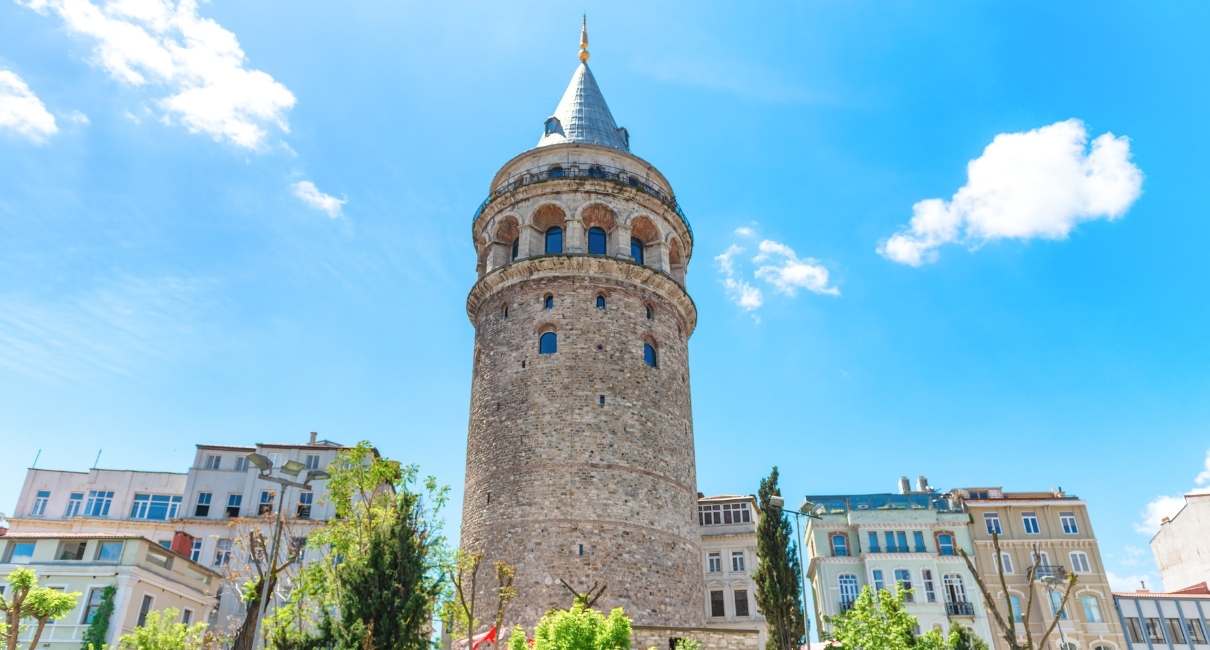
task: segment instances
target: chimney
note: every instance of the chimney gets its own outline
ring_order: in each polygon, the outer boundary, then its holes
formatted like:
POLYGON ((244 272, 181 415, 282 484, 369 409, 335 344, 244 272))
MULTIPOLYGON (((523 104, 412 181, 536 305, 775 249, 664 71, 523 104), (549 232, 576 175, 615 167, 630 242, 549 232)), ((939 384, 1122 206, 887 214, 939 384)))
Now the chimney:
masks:
POLYGON ((317 432, 311 431, 309 437, 309 444, 314 446, 317 442, 317 432))
POLYGON ((899 493, 905 495, 911 493, 911 482, 907 476, 901 476, 899 480, 899 493))
POLYGON ((182 531, 176 531, 173 536, 170 547, 173 552, 184 557, 190 557, 192 550, 192 546, 194 537, 182 531))
POLYGON ((924 475, 919 475, 917 479, 917 491, 922 492, 926 492, 930 491, 930 488, 927 477, 924 475))

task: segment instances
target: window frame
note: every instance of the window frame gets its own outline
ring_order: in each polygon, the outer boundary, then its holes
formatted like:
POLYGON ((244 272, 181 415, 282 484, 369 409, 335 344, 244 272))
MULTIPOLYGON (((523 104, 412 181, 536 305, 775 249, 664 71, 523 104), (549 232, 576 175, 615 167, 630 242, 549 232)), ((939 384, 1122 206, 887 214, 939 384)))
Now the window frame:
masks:
POLYGON ((926 602, 931 603, 936 603, 936 593, 934 580, 931 569, 927 569, 922 569, 922 581, 925 590, 926 602))
POLYGON ((939 531, 935 536, 935 541, 937 548, 937 554, 940 556, 956 556, 958 548, 956 536, 953 532, 947 531, 939 531), (943 542, 942 539, 949 539, 948 544, 943 542))
POLYGON ((314 493, 309 490, 304 490, 299 492, 298 501, 296 505, 296 518, 308 520, 311 519, 314 499, 314 493))
POLYGON ((1059 516, 1062 532, 1067 535, 1079 535, 1079 529, 1078 520, 1074 512, 1060 512, 1059 516))
POLYGON ((607 309, 607 301, 605 295, 598 293, 595 298, 595 305, 596 309, 603 311, 607 309))
POLYGON ((894 580, 897 592, 901 592, 904 603, 910 603, 914 602, 914 598, 911 573, 909 569, 903 568, 897 568, 893 570, 894 580))
POLYGON ((726 599, 724 590, 718 589, 716 590, 710 590, 708 595, 710 608, 710 618, 723 618, 726 616, 725 607, 726 599))
POLYGON ((539 342, 538 351, 539 355, 550 355, 557 354, 558 350, 558 346, 557 333, 553 330, 546 330, 539 335, 539 342))
POLYGON ((1040 535, 1040 521, 1037 512, 1031 511, 1021 513, 1022 530, 1025 535, 1040 535))
POLYGON ((987 534, 999 536, 1003 535, 1002 523, 998 512, 987 512, 983 514, 985 526, 987 534))
POLYGON ((846 605, 851 606, 856 600, 860 593, 860 584, 856 574, 839 574, 837 577, 837 584, 841 605, 841 609, 844 610, 846 605))
POLYGON ((721 552, 707 552, 707 573, 722 573, 722 557, 721 552))
POLYGON ((658 349, 651 341, 644 341, 643 348, 643 360, 645 365, 652 368, 659 368, 658 349))
POLYGON ((208 518, 213 499, 213 492, 203 491, 196 493, 194 515, 195 518, 208 518))
POLYGON ((603 228, 599 226, 593 226, 588 229, 586 234, 588 254, 596 256, 603 256, 608 254, 608 232, 603 228), (598 240, 599 246, 599 251, 594 244, 594 237, 598 240))
POLYGON ((1089 623, 1104 623, 1104 616, 1100 606, 1100 601, 1094 594, 1084 594, 1080 596, 1080 602, 1085 621, 1089 623), (1089 607, 1090 603, 1092 607, 1089 607))
POLYGON ((94 561, 100 563, 120 563, 124 552, 124 541, 120 540, 98 540, 93 556, 94 561), (109 559, 103 557, 107 547, 112 549, 115 545, 117 549, 116 557, 109 559))
POLYGON ((882 569, 871 569, 872 584, 873 583, 875 592, 879 592, 885 590, 885 577, 882 569))
POLYGON ((70 492, 69 497, 64 514, 64 518, 71 518, 79 516, 83 510, 85 492, 70 492))
POLYGON ((190 553, 190 560, 196 563, 200 562, 201 553, 203 548, 204 542, 203 538, 199 537, 194 537, 191 542, 190 553))
POLYGON ((52 494, 50 490, 37 490, 35 494, 35 498, 30 511, 30 517, 43 517, 49 504, 49 501, 52 494))
POLYGON ((112 505, 114 496, 114 491, 110 490, 90 490, 85 505, 84 516, 101 518, 108 517, 109 511, 112 505))
POLYGON ((154 605, 155 598, 152 594, 144 593, 140 602, 136 623, 136 627, 141 627, 145 625, 146 620, 154 605))
POLYGON ((225 518, 239 518, 242 514, 242 493, 228 493, 228 498, 224 510, 225 518))
POLYGON ((746 557, 744 551, 731 551, 731 572, 746 572, 746 557))
POLYGON ((59 543, 55 553, 55 561, 66 561, 70 562, 83 561, 87 550, 87 540, 80 540, 72 539, 70 540, 61 540, 59 543), (74 552, 68 553, 69 549, 74 549, 74 552))
POLYGON ((544 255, 559 255, 563 254, 564 246, 564 228, 558 224, 547 228, 543 233, 544 255))
POLYGON ((834 532, 829 534, 829 548, 833 557, 850 557, 850 553, 848 535, 842 532, 834 532))
POLYGON ((742 617, 746 618, 751 616, 751 610, 748 595, 748 590, 746 589, 737 589, 733 590, 733 604, 736 617, 742 617), (743 612, 739 604, 743 604, 743 612))
POLYGON ((24 542, 11 539, 5 550, 3 562, 9 564, 28 564, 32 562, 36 549, 36 541, 30 541, 24 542), (23 552, 18 555, 18 549, 27 549, 29 553, 23 552))
POLYGON ((1069 562, 1071 563, 1072 571, 1078 574, 1087 574, 1092 572, 1091 563, 1088 554, 1083 551, 1071 551, 1069 554, 1069 562))
POLYGON ((640 239, 632 236, 630 242, 630 255, 633 261, 640 265, 645 265, 645 250, 647 244, 640 239))
POLYGON ((1005 575, 1012 575, 1015 573, 1015 569, 1011 553, 1005 551, 1001 551, 1000 556, 1000 562, 998 570, 1002 570, 1005 575))

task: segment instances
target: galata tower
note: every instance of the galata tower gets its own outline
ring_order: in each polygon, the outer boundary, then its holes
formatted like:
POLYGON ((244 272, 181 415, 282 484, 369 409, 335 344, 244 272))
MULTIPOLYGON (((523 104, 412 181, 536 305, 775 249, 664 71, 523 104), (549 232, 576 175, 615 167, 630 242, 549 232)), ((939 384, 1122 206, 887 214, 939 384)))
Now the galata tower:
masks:
POLYGON ((472 225, 479 278, 467 297, 467 314, 476 331, 461 539, 462 546, 485 554, 478 580, 480 611, 495 607, 493 562, 503 560, 515 565, 517 597, 506 621, 531 628, 547 610, 571 606, 573 592, 605 587, 595 609, 622 607, 638 627, 699 627, 705 619, 699 533, 696 521, 696 477, 687 344, 696 324, 696 309, 683 284, 694 238, 669 182, 653 165, 631 153, 629 132, 617 126, 590 68, 586 28, 581 27, 580 62, 535 147, 512 158, 498 171, 472 225))

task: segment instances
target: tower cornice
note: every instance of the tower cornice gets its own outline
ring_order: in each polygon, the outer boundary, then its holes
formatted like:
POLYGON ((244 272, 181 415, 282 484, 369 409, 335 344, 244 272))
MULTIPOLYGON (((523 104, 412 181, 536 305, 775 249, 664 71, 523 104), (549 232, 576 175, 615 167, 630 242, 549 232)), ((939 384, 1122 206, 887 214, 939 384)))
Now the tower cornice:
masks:
POLYGON ((575 276, 584 277, 598 277, 608 281, 623 282, 657 293, 676 306, 687 339, 695 329, 697 317, 696 305, 683 287, 668 274, 627 260, 595 255, 572 254, 540 256, 517 261, 497 269, 481 277, 468 294, 466 306, 468 317, 473 325, 484 301, 503 288, 535 279, 575 276))

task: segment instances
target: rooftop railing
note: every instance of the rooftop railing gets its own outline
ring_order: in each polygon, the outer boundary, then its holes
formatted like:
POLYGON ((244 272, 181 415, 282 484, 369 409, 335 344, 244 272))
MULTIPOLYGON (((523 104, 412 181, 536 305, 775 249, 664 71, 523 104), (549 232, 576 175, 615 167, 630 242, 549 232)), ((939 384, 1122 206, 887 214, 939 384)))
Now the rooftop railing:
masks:
POLYGON ((693 231, 688 219, 674 196, 630 171, 622 168, 597 164, 587 165, 571 164, 566 166, 555 165, 541 168, 534 168, 514 174, 509 180, 496 187, 475 211, 472 222, 476 221, 491 202, 501 197, 528 186, 544 182, 568 180, 590 180, 607 182, 630 188, 655 198, 674 211, 680 218, 693 238, 693 231))

